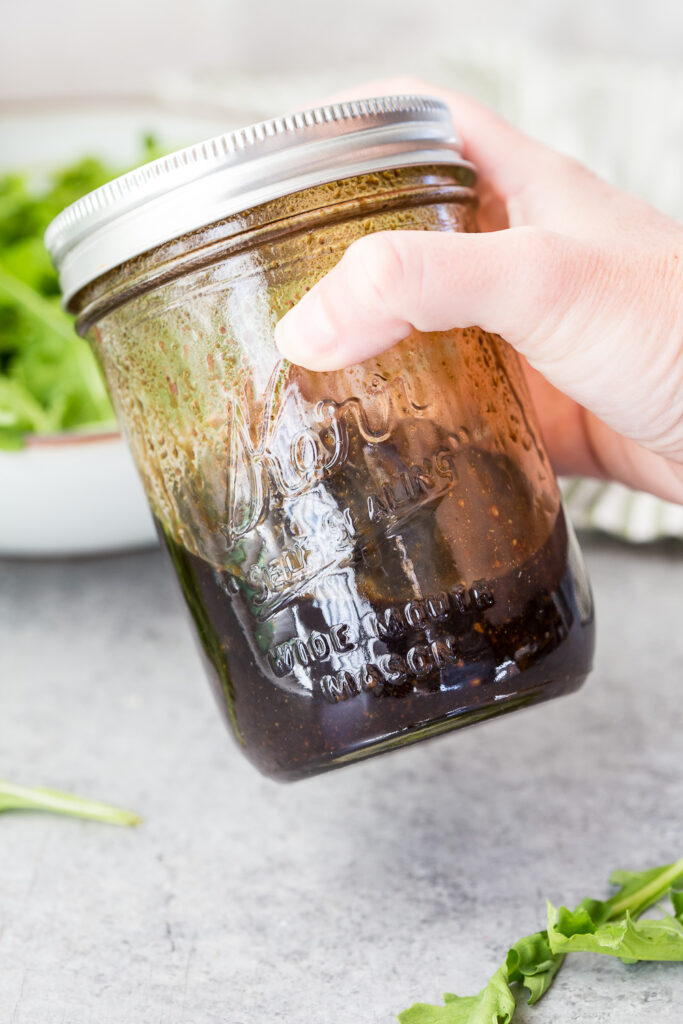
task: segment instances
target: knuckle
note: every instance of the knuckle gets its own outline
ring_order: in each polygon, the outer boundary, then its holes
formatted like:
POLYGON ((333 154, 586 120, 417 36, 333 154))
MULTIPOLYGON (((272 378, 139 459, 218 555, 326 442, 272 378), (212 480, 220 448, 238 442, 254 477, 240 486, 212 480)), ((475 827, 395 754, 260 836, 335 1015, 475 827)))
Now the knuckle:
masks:
POLYGON ((353 252, 353 259, 349 259, 349 282, 352 292, 362 304, 375 309, 385 309, 400 292, 405 276, 404 260, 392 232, 379 232, 357 240, 349 252, 353 252))

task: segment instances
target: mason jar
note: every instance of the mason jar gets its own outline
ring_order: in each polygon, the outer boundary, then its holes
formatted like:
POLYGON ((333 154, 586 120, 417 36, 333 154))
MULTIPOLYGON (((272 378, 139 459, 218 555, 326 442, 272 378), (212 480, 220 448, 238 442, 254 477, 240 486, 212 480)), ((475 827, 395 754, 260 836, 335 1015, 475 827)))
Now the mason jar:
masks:
POLYGON ((591 667, 594 613, 589 584, 560 496, 518 359, 504 340, 475 328, 412 334, 391 350, 341 371, 315 373, 281 359, 272 339, 276 321, 339 260, 351 241, 377 230, 476 231, 475 169, 464 158, 445 105, 429 97, 401 96, 327 106, 253 125, 158 160, 100 188, 60 214, 45 237, 61 276, 66 305, 95 350, 187 605, 209 678, 238 745, 262 772, 285 780, 307 776, 567 693, 579 687, 591 667))

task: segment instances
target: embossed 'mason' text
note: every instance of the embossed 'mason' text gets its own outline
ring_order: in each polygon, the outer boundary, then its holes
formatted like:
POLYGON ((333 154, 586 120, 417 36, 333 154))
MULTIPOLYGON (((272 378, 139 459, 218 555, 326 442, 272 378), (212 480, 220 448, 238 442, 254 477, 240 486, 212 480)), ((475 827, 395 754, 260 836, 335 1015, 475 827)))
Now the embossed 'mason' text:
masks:
POLYGON ((396 653, 381 655, 375 663, 366 663, 361 670, 352 672, 347 670, 322 676, 319 682, 319 688, 323 697, 330 703, 337 703, 365 692, 372 692, 378 697, 386 686, 397 687, 407 682, 411 676, 420 680, 446 665, 463 665, 463 659, 458 649, 458 642, 454 636, 445 635, 429 642, 415 644, 408 649, 405 655, 396 653))
POLYGON ((286 498, 298 496, 334 472, 345 463, 349 453, 350 425, 361 440, 370 444, 380 444, 390 438, 397 403, 421 413, 424 409, 412 400, 406 381, 401 376, 386 382, 378 377, 372 400, 372 416, 358 397, 350 397, 340 402, 330 399, 320 400, 312 410, 301 409, 292 398, 280 396, 278 415, 275 414, 277 379, 275 373, 266 391, 263 413, 254 437, 247 413, 249 403, 245 396, 233 396, 229 413, 228 471, 225 516, 225 529, 232 544, 255 528, 265 515, 270 495, 286 498), (292 423, 299 421, 299 429, 293 431, 292 423))
POLYGON ((360 621, 360 634, 341 622, 324 631, 314 631, 307 637, 297 637, 275 644, 268 653, 269 664, 277 676, 282 677, 302 668, 310 672, 319 692, 328 702, 337 703, 368 691, 378 697, 388 687, 398 687, 413 679, 420 681, 447 665, 461 665, 475 657, 487 655, 488 647, 477 627, 481 613, 494 604, 493 592, 484 581, 477 581, 468 588, 460 587, 390 607, 381 612, 368 612, 360 621), (343 655, 358 648, 360 635, 400 643, 401 650, 382 653, 358 667, 325 673, 315 682, 315 665, 321 667, 334 655, 343 655), (444 626, 452 628, 454 632, 442 632, 444 626))

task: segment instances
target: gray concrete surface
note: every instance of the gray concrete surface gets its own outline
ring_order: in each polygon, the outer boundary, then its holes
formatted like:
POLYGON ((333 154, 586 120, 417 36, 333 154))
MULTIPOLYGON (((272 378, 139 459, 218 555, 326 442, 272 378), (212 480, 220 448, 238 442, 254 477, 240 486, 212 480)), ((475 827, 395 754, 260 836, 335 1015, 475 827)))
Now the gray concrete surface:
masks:
MULTIPOLYGON (((669 861, 683 852, 683 547, 634 550, 606 540, 585 543, 599 610, 599 646, 596 671, 580 694, 508 718, 303 783, 283 787, 260 777, 231 745, 202 676, 169 570, 158 552, 71 563, 0 563, 0 776, 74 790, 134 807, 146 822, 130 831, 35 814, 0 817, 0 1021, 22 1024, 384 1024, 415 999, 437 1000, 443 990, 472 993, 487 979, 512 939, 543 924, 545 896, 556 902, 603 894, 610 870, 669 861)), ((589 957, 567 964, 543 1004, 519 1014, 520 1024, 680 1024, 683 999, 683 968, 679 964, 624 966, 619 961, 589 957)))

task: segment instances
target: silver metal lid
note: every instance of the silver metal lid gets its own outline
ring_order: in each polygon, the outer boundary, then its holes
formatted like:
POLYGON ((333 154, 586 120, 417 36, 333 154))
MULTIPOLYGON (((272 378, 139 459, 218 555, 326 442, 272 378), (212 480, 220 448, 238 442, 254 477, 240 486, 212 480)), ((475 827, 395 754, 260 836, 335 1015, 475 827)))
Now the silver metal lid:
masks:
POLYGON ((59 274, 65 305, 83 287, 107 271, 167 241, 235 213, 304 188, 364 173, 417 164, 465 164, 446 104, 430 96, 381 97, 329 105, 253 124, 176 152, 138 168, 93 191, 61 212, 46 230, 45 243, 59 274))

